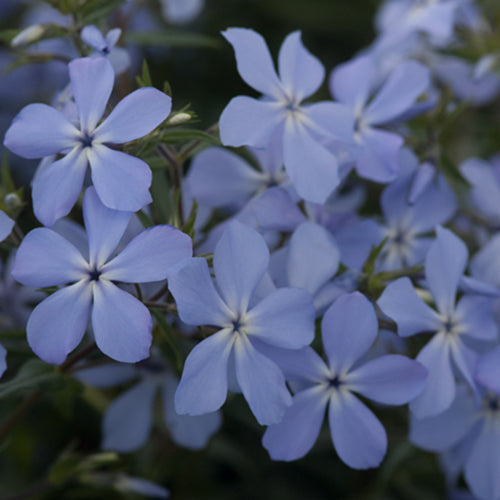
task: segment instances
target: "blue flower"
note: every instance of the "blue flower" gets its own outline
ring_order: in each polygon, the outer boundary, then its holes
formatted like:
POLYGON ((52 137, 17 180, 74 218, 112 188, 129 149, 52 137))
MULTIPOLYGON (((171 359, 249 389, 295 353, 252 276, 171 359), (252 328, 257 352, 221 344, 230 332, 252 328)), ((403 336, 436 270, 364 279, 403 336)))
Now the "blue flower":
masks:
POLYGON ((264 98, 259 100, 245 96, 239 96, 232 99, 220 117, 220 132, 222 144, 232 146, 248 145, 258 148, 266 148, 275 134, 279 134, 279 139, 282 143, 284 164, 287 172, 299 195, 309 201, 323 203, 339 183, 337 158, 325 146, 332 141, 344 145, 352 142, 353 121, 348 109, 338 103, 322 102, 303 106, 302 101, 313 94, 319 87, 324 78, 324 69, 320 62, 304 48, 298 30, 287 36, 281 48, 278 61, 280 77, 276 74, 270 54, 264 39, 252 30, 240 28, 230 28, 222 34, 232 45, 235 51, 238 70, 245 82, 263 94, 264 98))
POLYGON ((271 360, 259 352, 254 345, 256 341, 289 349, 298 349, 312 342, 314 331, 314 309, 311 296, 304 290, 295 288, 278 289, 262 298, 259 292, 259 285, 267 270, 269 259, 269 253, 263 238, 254 230, 234 220, 228 225, 215 249, 214 258, 215 286, 212 280, 206 260, 199 258, 186 260, 169 279, 169 287, 175 299, 181 320, 190 325, 209 325, 217 327, 218 331, 198 344, 188 356, 175 398, 175 406, 178 413, 196 415, 213 412, 222 406, 226 398, 228 387, 228 367, 233 357, 237 381, 251 409, 260 424, 265 425, 279 421, 291 400, 282 372, 271 360))
POLYGON ((273 459, 290 461, 301 458, 311 449, 319 434, 327 407, 331 435, 335 449, 342 461, 352 468, 361 469, 376 467, 380 464, 386 452, 387 438, 384 428, 376 417, 353 393, 358 393, 367 398, 384 404, 397 405, 407 403, 420 393, 425 384, 426 370, 420 364, 401 355, 387 355, 362 363, 358 362, 367 352, 377 336, 378 326, 374 308, 362 294, 356 292, 340 296, 329 308, 322 319, 322 335, 324 348, 328 361, 324 362, 312 349, 306 348, 296 354, 278 354, 288 378, 306 387, 294 395, 292 404, 287 410, 282 421, 269 427, 263 437, 263 444, 273 459))
POLYGON ((15 224, 15 221, 10 218, 4 211, 0 210, 0 241, 2 241, 7 238, 10 234, 15 224))
POLYGON ((462 280, 467 262, 468 253, 464 243, 449 230, 437 227, 437 237, 427 253, 425 264, 426 281, 437 309, 437 312, 427 305, 417 294, 408 278, 401 278, 389 284, 377 302, 381 309, 397 323, 399 336, 405 337, 424 332, 435 334, 415 358, 429 370, 428 382, 423 392, 410 404, 410 408, 418 418, 422 418, 439 414, 448 408, 454 400, 456 387, 454 368, 474 389, 473 371, 478 355, 468 344, 469 340, 491 341, 496 339, 498 330, 492 314, 492 299, 471 294, 466 294, 455 304, 458 287, 462 280))
POLYGON ((30 104, 21 110, 6 133, 4 143, 11 151, 25 158, 35 159, 60 153, 64 156, 39 172, 33 182, 33 204, 35 215, 43 224, 50 226, 59 218, 69 213, 80 193, 87 168, 90 163, 93 184, 100 199, 107 208, 135 212, 152 201, 149 191, 152 175, 147 163, 105 145, 110 143, 119 144, 139 138, 150 132, 168 116, 171 108, 171 100, 169 96, 153 88, 141 88, 123 99, 100 125, 97 124, 103 115, 113 87, 114 73, 110 64, 105 58, 83 58, 72 61, 69 65, 70 78, 78 112, 79 123, 76 127, 60 112, 44 104, 30 104))
POLYGON ((36 354, 46 362, 58 364, 63 362, 69 352, 79 344, 85 332, 90 315, 97 346, 107 355, 119 361, 135 362, 148 357, 151 340, 152 321, 148 309, 136 298, 116 286, 114 282, 138 283, 164 280, 178 262, 192 255, 191 238, 171 226, 155 226, 144 231, 137 236, 116 256, 112 256, 124 232, 132 214, 128 212, 109 209, 102 204, 93 188, 88 188, 85 194, 83 204, 83 214, 88 237, 89 258, 85 259, 74 246, 56 232, 46 228, 37 228, 28 233, 18 250, 12 274, 15 279, 23 284, 39 288, 57 286, 63 287, 43 301, 35 308, 28 321, 27 330, 28 342, 36 354))
POLYGON ((0 378, 6 370, 7 369, 6 358, 7 352, 5 348, 0 344, 0 378))

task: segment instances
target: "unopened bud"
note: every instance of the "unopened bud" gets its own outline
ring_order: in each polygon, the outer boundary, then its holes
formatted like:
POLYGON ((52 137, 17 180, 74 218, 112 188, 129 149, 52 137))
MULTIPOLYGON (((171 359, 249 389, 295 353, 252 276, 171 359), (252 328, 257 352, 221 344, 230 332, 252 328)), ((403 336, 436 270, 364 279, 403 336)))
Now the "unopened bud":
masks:
POLYGON ((13 211, 16 210, 22 206, 22 201, 16 193, 10 193, 6 195, 4 199, 4 203, 6 207, 9 211, 13 211))
POLYGON ((179 125, 187 122, 191 120, 191 115, 188 113, 182 112, 174 114, 170 119, 169 117, 168 124, 171 125, 179 125))
POLYGON ((44 26, 39 24, 35 24, 23 30, 17 35, 12 39, 10 43, 12 47, 17 48, 26 46, 31 44, 39 40, 43 35, 45 31, 44 26))

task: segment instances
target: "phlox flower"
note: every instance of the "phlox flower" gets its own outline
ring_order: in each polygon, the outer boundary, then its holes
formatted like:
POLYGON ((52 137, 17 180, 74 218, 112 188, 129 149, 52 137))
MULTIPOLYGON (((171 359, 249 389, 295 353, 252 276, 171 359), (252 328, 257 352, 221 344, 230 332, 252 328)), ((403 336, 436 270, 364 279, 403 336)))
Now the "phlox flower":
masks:
POLYGON ((189 325, 210 325, 220 329, 198 344, 188 355, 175 398, 175 409, 179 414, 199 415, 212 412, 221 407, 226 398, 228 387, 228 368, 234 364, 237 382, 258 422, 264 425, 279 421, 291 400, 282 372, 275 363, 261 353, 254 345, 256 341, 267 344, 288 349, 298 349, 312 342, 314 331, 314 308, 310 294, 300 288, 281 288, 262 297, 258 289, 268 267, 269 253, 265 241, 255 230, 233 220, 226 228, 214 251, 215 285, 212 280, 206 260, 201 258, 187 259, 169 279, 169 286, 177 305, 180 319, 189 325))
POLYGON ((97 195, 105 206, 112 209, 135 212, 152 201, 149 189, 152 177, 151 170, 144 161, 107 146, 110 144, 121 144, 146 135, 167 117, 171 108, 171 100, 169 96, 153 88, 141 88, 124 98, 104 120, 99 124, 113 87, 114 73, 110 64, 105 58, 78 58, 69 64, 70 79, 78 113, 78 125, 74 125, 59 111, 44 104, 30 104, 21 110, 6 133, 4 143, 6 147, 22 157, 34 159, 61 153, 63 157, 43 169, 34 179, 32 189, 34 213, 43 224, 50 226, 59 218, 69 213, 80 194, 88 164, 90 164, 92 179, 97 195))
POLYGON ((426 450, 442 453, 442 462, 457 475, 463 470, 466 482, 476 498, 483 500, 496 500, 500 498, 500 374, 500 349, 497 347, 479 359, 475 374, 479 386, 480 398, 464 385, 458 386, 456 398, 448 409, 439 415, 421 419, 412 416, 410 423, 410 442, 426 450))
POLYGON ((399 170, 399 152, 404 140, 400 135, 381 129, 382 126, 401 119, 414 105, 418 97, 428 89, 430 84, 430 71, 422 64, 415 61, 405 61, 395 68, 370 101, 377 78, 377 65, 370 54, 360 56, 335 68, 330 77, 330 90, 333 96, 350 110, 354 123, 354 139, 358 146, 355 156, 356 170, 361 177, 384 183, 394 180, 399 170))
POLYGON ((7 352, 5 348, 0 344, 0 378, 6 370, 7 369, 6 358, 7 352))
POLYGON ((179 24, 187 23, 199 15, 203 8, 206 0, 159 0, 164 18, 168 21, 179 24))
POLYGON ((387 355, 362 363, 361 359, 368 351, 376 338, 378 330, 377 318, 373 306, 361 293, 356 292, 340 296, 327 310, 322 319, 322 340, 327 359, 326 363, 309 347, 294 354, 281 356, 287 376, 304 387, 294 395, 292 404, 287 410, 281 422, 269 426, 263 438, 263 444, 273 459, 289 461, 303 457, 311 449, 319 434, 327 407, 331 435, 335 449, 343 462, 354 469, 364 469, 379 466, 386 452, 387 440, 385 429, 371 410, 353 394, 356 393, 380 403, 391 405, 405 404, 420 393, 425 384, 426 370, 419 363, 397 354, 387 355))
POLYGON ((104 36, 96 26, 92 25, 88 25, 83 28, 81 32, 81 39, 95 51, 95 56, 99 56, 107 58, 111 64, 116 74, 119 74, 127 70, 130 65, 130 58, 126 49, 116 46, 122 32, 120 28, 115 28, 111 30, 104 36))
POLYGON ((220 411, 200 416, 178 415, 174 408, 174 396, 179 382, 178 378, 171 373, 160 359, 153 357, 134 365, 112 364, 80 370, 77 374, 79 379, 96 387, 103 388, 112 387, 138 379, 132 386, 121 393, 107 408, 102 423, 102 448, 124 452, 131 452, 143 446, 151 432, 153 423, 154 403, 157 393, 161 395, 164 422, 172 439, 177 445, 194 450, 204 448, 210 438, 220 427, 222 420, 220 411))
POLYGON ((478 356, 469 343, 476 341, 494 341, 497 337, 497 328, 492 313, 492 298, 467 293, 455 304, 458 288, 461 283, 467 262, 468 252, 463 242, 447 229, 436 227, 437 238, 428 251, 425 261, 425 273, 427 285, 432 295, 437 311, 428 306, 417 294, 408 278, 401 278, 389 284, 377 302, 382 311, 393 319, 398 327, 398 334, 403 337, 425 332, 434 334, 432 338, 422 349, 416 359, 429 370, 428 382, 423 392, 410 404, 410 408, 419 419, 443 413, 452 404, 456 392, 455 370, 474 388, 473 372, 478 356))
POLYGON ((166 278, 171 270, 179 261, 192 255, 192 240, 179 230, 167 225, 150 227, 138 235, 117 255, 113 254, 130 220, 131 212, 112 210, 102 204, 92 187, 87 189, 83 202, 83 215, 88 237, 88 256, 84 256, 75 246, 53 230, 45 228, 37 228, 28 233, 18 249, 12 273, 13 277, 22 284, 39 288, 56 286, 61 288, 41 302, 34 310, 28 321, 27 328, 28 342, 36 354, 46 362, 58 364, 63 362, 69 352, 79 344, 85 332, 90 316, 97 346, 106 354, 116 360, 126 362, 135 362, 148 357, 151 340, 152 319, 148 309, 137 299, 117 286, 114 282, 136 283, 158 281, 166 278))
POLYGON ((234 48, 239 73, 246 83, 264 95, 260 100, 241 95, 232 99, 221 115, 219 124, 222 144, 232 146, 246 145, 261 148, 267 147, 275 133, 282 144, 284 166, 298 194, 308 201, 323 203, 340 181, 336 156, 326 148, 327 143, 338 142, 344 146, 352 141, 353 120, 346 108, 338 103, 322 102, 306 105, 301 102, 312 95, 320 86, 324 78, 324 69, 320 62, 306 50, 301 41, 300 32, 296 31, 287 36, 280 50, 278 63, 280 77, 276 72, 267 46, 263 38, 252 30, 240 28, 231 28, 222 33, 234 48))
POLYGON ((10 218, 3 210, 0 210, 0 241, 2 241, 6 239, 10 234, 15 224, 15 221, 10 218))

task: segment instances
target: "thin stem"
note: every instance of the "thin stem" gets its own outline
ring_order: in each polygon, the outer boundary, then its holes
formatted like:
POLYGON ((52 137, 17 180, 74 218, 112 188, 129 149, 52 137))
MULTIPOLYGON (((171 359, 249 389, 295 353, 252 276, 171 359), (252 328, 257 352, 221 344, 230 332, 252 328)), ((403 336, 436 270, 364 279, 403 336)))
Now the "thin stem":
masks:
POLYGON ((184 226, 183 204, 182 183, 182 178, 183 174, 182 167, 177 158, 172 152, 166 145, 160 143, 157 145, 157 149, 163 158, 171 165, 172 179, 174 187, 176 187, 178 191, 177 208, 178 216, 178 220, 180 224, 180 228, 184 226))
POLYGON ((168 285, 165 283, 160 290, 147 299, 147 301, 151 302, 155 302, 159 299, 164 296, 168 289, 168 285))

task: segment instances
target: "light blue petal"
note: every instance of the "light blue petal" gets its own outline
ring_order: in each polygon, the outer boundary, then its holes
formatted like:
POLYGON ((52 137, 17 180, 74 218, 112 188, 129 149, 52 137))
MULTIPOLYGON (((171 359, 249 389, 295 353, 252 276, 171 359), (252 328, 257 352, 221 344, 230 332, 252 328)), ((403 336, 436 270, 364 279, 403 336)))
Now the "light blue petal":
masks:
POLYGON ((487 243, 480 250, 471 260, 470 267, 471 274, 476 278, 500 288, 500 234, 497 234, 487 243))
POLYGON ((206 205, 212 207, 225 206, 239 204, 249 198, 265 185, 264 176, 253 168, 239 156, 225 149, 217 147, 209 147, 194 157, 186 181, 186 185, 192 197, 201 205, 206 205))
POLYGON ((428 376, 426 385, 422 393, 410 403, 410 409, 418 419, 437 415, 449 408, 455 397, 456 388, 455 379, 451 365, 450 344, 447 339, 445 333, 438 333, 428 342, 420 352, 416 359, 428 369, 428 376))
POLYGON ((219 120, 220 137, 223 145, 236 147, 244 145, 251 146, 258 148, 267 148, 274 133, 280 124, 284 122, 285 118, 285 110, 274 102, 264 101, 260 101, 250 97, 244 96, 237 96, 231 100, 222 113, 219 120))
POLYGON ((17 250, 15 262, 11 274, 20 283, 37 288, 61 285, 70 282, 79 280, 85 277, 88 265, 76 248, 61 236, 50 229, 42 228, 37 228, 28 233, 17 250))
POLYGON ((417 171, 413 179, 411 186, 410 192, 408 198, 409 203, 412 204, 416 202, 420 197, 427 189, 430 185, 436 174, 436 166, 429 162, 424 162, 419 166, 417 171))
POLYGON ((323 146, 311 137, 310 132, 300 120, 292 117, 286 121, 284 135, 284 162, 286 170, 298 194, 305 200, 323 204, 339 183, 338 167, 336 158, 323 146))
POLYGON ((354 292, 349 294, 341 295, 328 309, 325 313, 321 322, 323 345, 331 368, 336 375, 348 370, 362 355, 366 353, 377 336, 378 328, 377 318, 373 306, 364 295, 358 292, 354 292))
POLYGON ((307 381, 309 386, 311 382, 315 383, 327 381, 330 374, 329 370, 322 358, 310 347, 305 347, 301 349, 285 349, 273 346, 252 338, 252 343, 257 350, 277 364, 282 371, 287 380, 294 380, 307 381))
POLYGON ((4 145, 15 154, 25 158, 34 159, 52 155, 68 150, 76 145, 79 132, 67 119, 62 113, 47 105, 37 103, 28 105, 20 111, 7 131, 4 140, 4 145))
POLYGON ((122 290, 107 280, 99 279, 93 286, 93 299, 92 324, 95 338, 97 345, 102 352, 117 361, 133 363, 137 362, 148 357, 152 339, 152 320, 148 309, 138 300, 130 294, 122 290))
POLYGON ((87 151, 92 173, 92 180, 98 195, 104 205, 113 209, 134 212, 139 210, 152 201, 149 189, 152 179, 152 174, 148 165, 140 159, 102 145, 95 145, 87 151))
POLYGON ((485 420, 484 425, 472 449, 465 466, 465 478, 467 483, 473 494, 482 499, 495 499, 500 497, 500 428, 498 425, 497 416, 485 420))
POLYGON ((146 229, 137 236, 112 260, 103 267, 102 271, 107 279, 135 283, 158 281, 164 279, 170 275, 174 267, 183 260, 192 256, 192 240, 188 235, 169 225, 161 225, 146 229))
POLYGON ((48 363, 59 364, 63 362, 68 354, 79 344, 85 332, 89 318, 92 298, 91 290, 87 281, 83 280, 58 291, 48 297, 35 308, 28 321, 27 328, 27 339, 30 346, 39 357, 48 363))
POLYGON ((292 405, 287 409, 283 418, 279 423, 269 426, 263 436, 262 443, 273 460, 292 461, 305 456, 313 446, 318 437, 325 414, 328 399, 320 386, 315 386, 295 395, 292 400, 292 405))
POLYGON ((68 64, 71 83, 80 121, 80 127, 82 132, 92 135, 97 124, 103 115, 114 84, 114 72, 110 63, 104 58, 91 58, 87 57, 74 60, 68 64))
POLYGON ((102 203, 93 187, 89 187, 85 193, 83 201, 83 213, 88 239, 90 265, 97 268, 101 268, 115 249, 124 233, 132 214, 131 212, 119 211, 108 208, 102 203))
POLYGON ((468 252, 464 243, 456 236, 451 231, 438 226, 436 229, 437 236, 436 240, 431 246, 426 257, 425 268, 427 282, 437 307, 440 312, 445 315, 450 315, 453 311, 455 307, 455 299, 460 279, 464 272, 466 267, 468 256, 468 252))
POLYGON ((15 224, 15 221, 10 218, 4 211, 0 210, 0 241, 2 241, 9 236, 15 224))
POLYGON ((352 110, 348 107, 338 103, 332 102, 324 101, 300 107, 302 111, 310 120, 309 128, 320 136, 336 139, 351 145, 353 142, 355 118, 352 110))
POLYGON ((238 28, 229 28, 221 33, 234 48, 238 71, 240 75, 246 83, 263 94, 279 99, 283 97, 283 92, 281 84, 276 73, 272 59, 265 41, 261 35, 250 29, 238 28))
POLYGON ((288 247, 287 271, 289 285, 304 288, 314 295, 337 271, 340 260, 340 252, 333 236, 320 225, 310 222, 305 222, 296 229, 291 238, 288 247))
POLYGON ((402 63, 393 71, 379 92, 367 108, 364 114, 364 120, 368 123, 375 125, 387 122, 401 114, 409 108, 416 100, 419 96, 427 90, 430 84, 430 73, 428 68, 422 64, 416 61, 410 60, 402 63))
POLYGON ((498 328, 493 315, 493 303, 492 299, 480 296, 468 295, 464 295, 458 303, 455 312, 457 321, 460 325, 463 334, 475 339, 487 341, 488 340, 496 340, 498 337, 498 328))
POLYGON ((308 97, 318 90, 325 76, 325 71, 323 66, 320 61, 309 52, 304 46, 301 40, 301 31, 295 31, 286 37, 280 49, 278 63, 280 76, 284 91, 288 97, 300 102, 303 99, 308 97))
POLYGON ((168 428, 173 441, 177 444, 186 448, 194 450, 203 449, 207 444, 211 436, 218 431, 222 423, 222 417, 221 412, 215 412, 197 416, 183 415, 178 415, 175 410, 174 401, 175 392, 178 386, 178 381, 174 376, 166 375, 163 384, 163 408, 165 424, 168 428))
POLYGON ((479 358, 478 362, 476 366, 475 375, 476 380, 486 387, 500 395, 500 347, 496 347, 479 358))
POLYGON ((400 150, 404 142, 400 136, 394 133, 372 128, 364 128, 360 135, 360 141, 362 148, 361 152, 356 160, 356 170, 361 177, 372 180, 376 182, 386 183, 394 180, 399 170, 399 156, 400 150))
POLYGON ((183 263, 169 279, 169 288, 176 302, 177 307, 180 319, 184 322, 191 325, 214 325, 216 326, 229 325, 233 316, 232 312, 222 300, 215 288, 211 277, 206 260, 202 258, 192 258, 183 263))
POLYGON ((33 206, 34 212, 39 221, 48 226, 52 226, 56 220, 68 214, 71 210, 76 202, 81 191, 88 163, 86 152, 78 146, 65 156, 49 165, 35 177, 32 188, 33 206))
POLYGON ((378 300, 377 304, 385 314, 394 320, 398 327, 398 334, 403 337, 410 336, 420 332, 436 331, 440 329, 442 323, 436 312, 429 307, 417 294, 409 278, 404 277, 393 282, 388 285, 378 300))
POLYGON ((456 398, 448 409, 436 416, 420 419, 411 414, 409 440, 415 445, 428 451, 441 452, 460 442, 471 429, 479 417, 479 412, 472 393, 467 386, 458 386, 456 398))
POLYGON ((218 332, 204 340, 193 348, 187 357, 181 379, 175 395, 175 409, 178 414, 201 415, 214 412, 220 408, 226 400, 228 385, 228 360, 232 349, 234 338, 231 330, 226 329, 218 332))
POLYGON ((336 391, 330 400, 328 419, 329 417, 330 430, 334 446, 341 460, 350 467, 356 469, 365 469, 377 467, 382 461, 385 455, 387 447, 387 437, 384 427, 371 411, 349 391, 336 391))
POLYGON ((236 221, 232 221, 227 226, 215 249, 213 262, 217 285, 225 302, 234 314, 238 315, 246 312, 253 292, 265 273, 269 263, 269 252, 263 237, 253 229, 236 221))
POLYGON ((338 65, 333 71, 330 76, 329 83, 330 92, 337 100, 352 108, 352 110, 359 113, 364 107, 370 94, 375 74, 375 70, 373 62, 370 56, 363 55, 345 63, 338 65))
POLYGON ((106 119, 99 125, 94 134, 95 140, 101 142, 122 143, 134 140, 144 136, 148 134, 165 120, 171 111, 171 98, 164 93, 154 88, 141 88, 128 95, 118 103, 106 119))
POLYGON ((80 36, 83 42, 90 46, 95 50, 99 52, 108 47, 108 43, 104 38, 100 30, 94 25, 86 25, 81 31, 80 36))
POLYGON ((286 408, 291 405, 292 398, 286 386, 284 375, 276 364, 256 350, 245 335, 239 335, 234 342, 235 363, 237 379, 243 394, 259 424, 268 425, 279 422, 283 418, 286 408))
POLYGON ((246 316, 246 326, 245 330, 249 335, 254 336, 263 342, 279 347, 290 349, 298 349, 311 343, 314 337, 314 323, 315 311, 311 295, 304 290, 297 288, 283 288, 273 292, 257 304, 246 316))
POLYGON ((7 352, 5 348, 1 345, 0 346, 0 378, 6 370, 7 368, 6 358, 7 352))
POLYGON ((149 380, 145 380, 124 392, 109 405, 104 415, 102 423, 102 449, 123 452, 131 452, 141 447, 146 441, 150 433, 153 419, 153 404, 157 385, 149 380))
POLYGON ((379 357, 366 363, 348 374, 346 381, 350 390, 358 393, 365 397, 384 404, 399 405, 407 403, 421 393, 426 383, 427 371, 421 364, 404 356, 393 354, 379 357))

